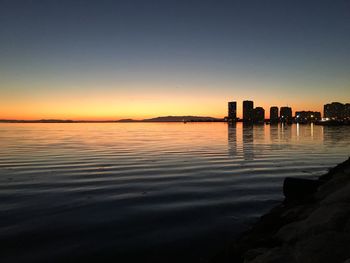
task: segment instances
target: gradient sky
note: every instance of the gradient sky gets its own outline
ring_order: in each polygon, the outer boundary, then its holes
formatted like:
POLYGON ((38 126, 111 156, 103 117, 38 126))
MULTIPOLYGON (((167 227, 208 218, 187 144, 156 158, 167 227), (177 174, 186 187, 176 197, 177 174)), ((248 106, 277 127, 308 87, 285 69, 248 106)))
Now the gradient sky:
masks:
POLYGON ((43 118, 98 119, 141 118, 165 115, 196 115, 222 117, 227 116, 227 100, 238 100, 238 114, 241 115, 241 101, 245 99, 254 100, 256 106, 263 106, 267 112, 271 105, 292 106, 293 110, 322 110, 323 104, 333 101, 350 102, 350 1, 283 1, 279 0, 235 1, 169 1, 165 0, 157 1, 114 1, 14 0, 0 0, 0 119, 34 119, 43 118))

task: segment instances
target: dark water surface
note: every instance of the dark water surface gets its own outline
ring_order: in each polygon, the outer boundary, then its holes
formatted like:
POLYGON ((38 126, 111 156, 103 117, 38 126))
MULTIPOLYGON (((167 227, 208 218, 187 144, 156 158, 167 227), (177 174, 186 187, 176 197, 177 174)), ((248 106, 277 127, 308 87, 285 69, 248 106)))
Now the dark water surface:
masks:
POLYGON ((245 126, 241 123, 231 127, 224 123, 128 123, 85 124, 0 124, 0 262, 64 262, 97 261, 130 262, 138 258, 145 262, 180 262, 186 260, 193 262, 204 262, 216 253, 282 199, 282 183, 285 176, 302 176, 315 177, 348 157, 350 152, 350 127, 326 127, 310 125, 275 126, 271 125, 245 126))

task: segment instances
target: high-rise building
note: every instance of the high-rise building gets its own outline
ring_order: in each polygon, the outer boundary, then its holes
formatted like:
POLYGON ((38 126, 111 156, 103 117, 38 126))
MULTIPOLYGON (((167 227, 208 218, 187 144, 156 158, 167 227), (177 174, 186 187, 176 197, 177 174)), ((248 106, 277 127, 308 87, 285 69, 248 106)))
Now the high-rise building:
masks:
POLYGON ((279 118, 278 117, 278 107, 276 106, 272 106, 270 109, 270 122, 273 123, 277 123, 279 118))
POLYGON ((346 103, 344 107, 344 119, 350 120, 350 103, 346 103))
POLYGON ((292 121, 292 111, 291 107, 281 107, 280 112, 280 121, 284 123, 291 123, 292 121))
POLYGON ((236 121, 237 119, 237 103, 234 101, 230 102, 228 102, 228 121, 236 121))
POLYGON ((323 113, 324 118, 331 118, 332 114, 331 104, 325 104, 324 107, 324 115, 323 113))
POLYGON ((256 123, 264 123, 265 117, 265 110, 261 107, 256 107, 253 111, 253 121, 256 123))
POLYGON ((295 121, 298 123, 308 123, 320 120, 321 118, 321 114, 320 112, 310 111, 297 111, 295 114, 295 121))
POLYGON ((344 119, 346 112, 345 113, 345 108, 346 108, 344 104, 337 102, 333 102, 330 104, 325 104, 324 107, 324 117, 327 118, 335 120, 340 120, 344 119))
POLYGON ((336 119, 343 119, 344 117, 344 115, 345 105, 341 103, 337 102, 333 102, 332 105, 334 108, 335 115, 336 119))
POLYGON ((243 121, 246 122, 252 122, 253 120, 253 113, 254 105, 253 101, 243 101, 243 121))

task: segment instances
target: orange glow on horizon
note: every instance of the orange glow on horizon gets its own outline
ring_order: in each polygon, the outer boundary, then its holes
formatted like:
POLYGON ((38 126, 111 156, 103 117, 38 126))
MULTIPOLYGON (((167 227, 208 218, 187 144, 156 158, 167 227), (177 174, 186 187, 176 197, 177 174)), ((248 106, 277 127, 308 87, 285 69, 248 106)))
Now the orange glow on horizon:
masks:
MULTIPOLYGON (((138 120, 163 116, 183 116, 187 115, 200 116, 206 116, 218 118, 224 118, 227 114, 227 101, 208 100, 195 102, 189 99, 186 101, 182 100, 179 102, 174 100, 162 101, 128 101, 112 103, 110 102, 87 102, 81 101, 78 103, 65 103, 53 102, 33 103, 27 102, 19 106, 15 104, 2 107, 0 113, 0 119, 34 120, 41 119, 87 120, 90 121, 103 121, 107 120, 132 119, 138 120)), ((300 103, 293 105, 289 105, 293 111, 293 115, 297 111, 305 110, 320 111, 323 115, 323 105, 315 104, 304 105, 300 103)), ((260 106, 265 109, 265 118, 269 118, 269 111, 271 106, 276 106, 280 107, 285 105, 278 104, 258 103, 254 100, 254 107, 260 106)), ((237 116, 242 119, 242 102, 237 100, 237 116)))
POLYGON ((319 98, 316 102, 310 95, 291 99, 288 94, 280 93, 276 95, 262 92, 256 95, 243 88, 233 88, 229 91, 221 92, 205 87, 201 93, 191 88, 187 91, 182 90, 166 91, 157 86, 153 89, 145 87, 147 91, 137 92, 133 86, 123 89, 100 89, 73 90, 68 93, 55 87, 50 91, 43 89, 39 92, 33 94, 29 93, 21 93, 14 88, 4 93, 0 100, 0 119, 34 120, 43 119, 88 120, 102 121, 107 120, 132 119, 137 120, 162 116, 182 116, 187 115, 223 118, 227 116, 227 103, 233 100, 237 102, 237 116, 242 119, 242 100, 254 100, 254 107, 260 106, 265 109, 265 118, 269 118, 269 111, 271 106, 292 106, 293 114, 297 111, 305 110, 320 111, 323 115, 323 105, 331 100, 319 98), (288 104, 283 98, 289 98, 288 104))
POLYGON ((348 89, 340 87, 336 93, 323 86, 313 86, 309 87, 305 84, 295 83, 284 83, 286 84, 264 82, 254 79, 247 78, 247 82, 241 82, 233 80, 221 80, 217 82, 200 81, 197 78, 178 87, 171 81, 151 81, 145 82, 139 81, 121 82, 109 80, 104 82, 97 79, 91 83, 66 82, 50 84, 40 83, 36 87, 35 82, 21 83, 14 83, 10 82, 0 83, 0 119, 60 119, 83 120, 115 120, 128 118, 137 119, 151 118, 161 116, 178 115, 186 115, 207 116, 221 118, 227 116, 227 102, 232 101, 237 101, 237 116, 242 119, 242 103, 245 99, 254 101, 254 107, 262 106, 265 110, 265 117, 269 119, 269 111, 271 106, 291 106, 294 115, 295 111, 309 110, 323 112, 323 105, 335 101, 347 103, 349 99, 349 93, 348 89))
POLYGON ((40 119, 59 119, 82 120, 115 120, 129 118, 136 119, 136 120, 161 116, 178 115, 187 115, 208 116, 221 118, 225 116, 226 104, 220 105, 217 100, 205 99, 195 100, 185 97, 176 99, 172 98, 156 97, 146 98, 97 98, 91 99, 56 101, 54 99, 46 101, 24 101, 16 103, 8 103, 2 106, 0 112, 0 119, 19 119, 23 120, 40 119))

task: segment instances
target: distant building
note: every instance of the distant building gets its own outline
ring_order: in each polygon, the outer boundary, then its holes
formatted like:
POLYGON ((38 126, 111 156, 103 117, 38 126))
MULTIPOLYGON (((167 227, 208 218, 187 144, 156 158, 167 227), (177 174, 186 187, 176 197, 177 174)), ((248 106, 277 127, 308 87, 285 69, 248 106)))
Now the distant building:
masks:
POLYGON ((297 111, 295 114, 295 121, 298 123, 307 123, 314 122, 320 120, 321 120, 321 114, 320 112, 308 111, 297 111))
POLYGON ((252 122, 253 120, 253 113, 254 105, 253 101, 243 101, 243 121, 246 122, 252 122))
POLYGON ((344 119, 349 120, 350 120, 350 103, 346 103, 344 107, 344 119))
POLYGON ((237 119, 237 103, 234 101, 230 102, 228 102, 228 121, 236 121, 237 119))
POLYGON ((273 123, 277 123, 279 118, 278 117, 278 107, 276 106, 272 106, 270 109, 270 122, 273 123))
POLYGON ((292 121, 292 108, 290 107, 281 107, 280 112, 280 121, 284 123, 291 123, 292 121))
POLYGON ((317 121, 322 119, 321 112, 315 112, 313 113, 314 117, 314 120, 317 121))
POLYGON ((324 118, 332 118, 333 115, 332 110, 331 104, 325 104, 324 107, 324 115, 323 113, 324 118))
POLYGON ((343 120, 346 114, 345 105, 341 103, 337 102, 333 102, 330 104, 325 104, 324 107, 324 118, 328 118, 334 120, 343 120))
POLYGON ((265 117, 265 110, 261 107, 256 107, 253 111, 253 121, 256 123, 264 123, 265 117))

